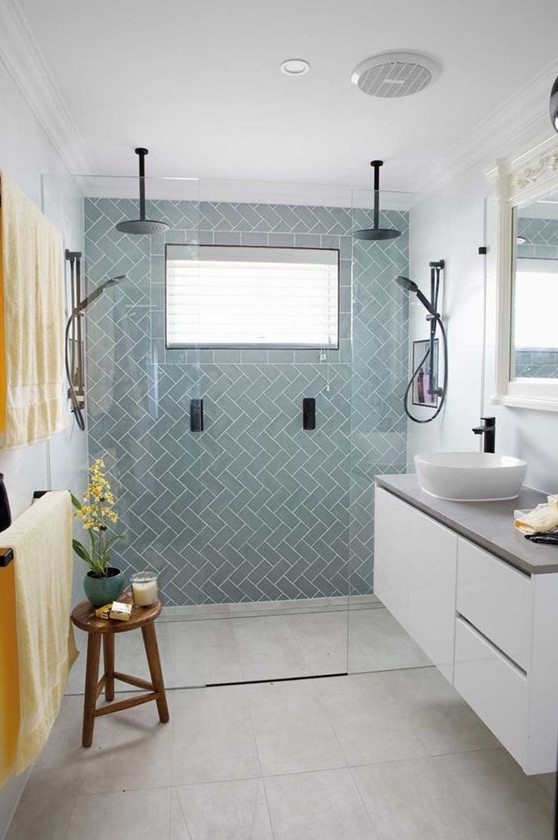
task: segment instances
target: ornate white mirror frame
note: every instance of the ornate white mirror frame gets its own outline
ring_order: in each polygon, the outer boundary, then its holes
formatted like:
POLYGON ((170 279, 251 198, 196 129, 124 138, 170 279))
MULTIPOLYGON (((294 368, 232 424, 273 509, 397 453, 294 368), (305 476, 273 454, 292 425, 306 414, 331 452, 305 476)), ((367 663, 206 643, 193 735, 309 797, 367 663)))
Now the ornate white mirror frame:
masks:
MULTIPOLYGON (((516 252, 517 228, 514 209, 527 205, 558 189, 558 138, 554 136, 513 160, 499 160, 495 168, 486 175, 495 184, 499 208, 498 216, 499 222, 497 253, 497 324, 496 347, 496 392, 492 401, 512 407, 558 411, 558 380, 542 379, 511 379, 513 298, 513 287, 516 264, 516 252)), ((557 339, 558 335, 558 316, 557 312, 557 339)))

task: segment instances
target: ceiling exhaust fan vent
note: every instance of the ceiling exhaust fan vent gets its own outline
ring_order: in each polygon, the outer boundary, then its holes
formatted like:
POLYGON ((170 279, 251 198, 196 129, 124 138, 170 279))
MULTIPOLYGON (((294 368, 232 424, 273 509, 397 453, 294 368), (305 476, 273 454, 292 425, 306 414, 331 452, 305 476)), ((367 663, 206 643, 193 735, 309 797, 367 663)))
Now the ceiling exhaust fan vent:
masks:
POLYGON ((439 65, 429 57, 416 53, 390 52, 369 58, 358 64, 351 77, 351 81, 364 93, 370 96, 385 98, 399 98, 413 95, 423 90, 435 81, 440 72, 439 65))

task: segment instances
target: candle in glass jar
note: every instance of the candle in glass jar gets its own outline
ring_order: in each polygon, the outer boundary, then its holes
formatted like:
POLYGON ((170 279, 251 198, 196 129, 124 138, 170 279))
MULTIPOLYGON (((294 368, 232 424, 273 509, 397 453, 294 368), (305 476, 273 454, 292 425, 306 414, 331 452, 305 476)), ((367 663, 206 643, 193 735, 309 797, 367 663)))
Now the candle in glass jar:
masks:
POLYGON ((133 603, 137 606, 149 606, 157 602, 158 596, 157 580, 156 575, 144 574, 132 575, 132 585, 133 603))

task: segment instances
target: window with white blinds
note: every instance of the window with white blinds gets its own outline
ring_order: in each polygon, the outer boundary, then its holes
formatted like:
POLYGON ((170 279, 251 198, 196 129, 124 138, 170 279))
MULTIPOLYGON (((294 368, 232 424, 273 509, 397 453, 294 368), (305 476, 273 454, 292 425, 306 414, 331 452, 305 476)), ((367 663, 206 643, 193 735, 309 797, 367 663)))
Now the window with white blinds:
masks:
POLYGON ((195 246, 168 245, 166 251, 166 343, 168 348, 325 348, 336 349, 338 345, 339 295, 339 252, 329 249, 199 245, 195 246))

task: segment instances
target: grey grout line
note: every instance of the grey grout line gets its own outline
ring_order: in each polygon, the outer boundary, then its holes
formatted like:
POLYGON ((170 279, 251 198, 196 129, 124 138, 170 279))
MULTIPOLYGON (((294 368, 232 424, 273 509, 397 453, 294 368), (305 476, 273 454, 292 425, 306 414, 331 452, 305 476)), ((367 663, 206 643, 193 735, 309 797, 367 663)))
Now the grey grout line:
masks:
POLYGON ((260 771, 261 787, 263 790, 270 828, 273 840, 275 840, 275 834, 267 790, 265 783, 265 778, 263 774, 263 771, 260 752, 252 715, 252 708, 249 699, 248 701, 248 716, 250 723, 250 727, 254 741, 254 743, 260 771))
POLYGON ((368 809, 365 802, 361 792, 360 788, 353 772, 354 768, 353 766, 349 766, 348 768, 351 780, 359 800, 361 803, 363 810, 367 817, 372 830, 378 839, 380 840, 380 836, 376 830, 376 827, 373 821, 372 815, 368 809))
POLYGON ((436 668, 436 667, 433 663, 431 664, 408 666, 399 666, 392 668, 387 668, 370 670, 360 671, 349 671, 347 676, 363 676, 379 674, 393 673, 402 671, 421 670, 436 668))

